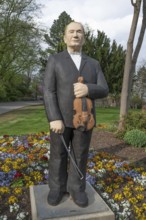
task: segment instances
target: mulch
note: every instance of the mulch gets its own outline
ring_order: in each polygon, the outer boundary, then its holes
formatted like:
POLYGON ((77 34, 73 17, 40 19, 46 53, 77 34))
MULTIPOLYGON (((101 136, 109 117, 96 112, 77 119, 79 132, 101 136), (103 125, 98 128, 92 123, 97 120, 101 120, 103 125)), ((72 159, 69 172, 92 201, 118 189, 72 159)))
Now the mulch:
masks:
POLYGON ((128 160, 129 162, 133 163, 137 166, 141 165, 145 167, 146 170, 146 149, 144 148, 139 148, 126 144, 124 141, 117 138, 116 139, 116 135, 112 132, 106 131, 94 130, 92 136, 91 143, 90 147, 99 152, 102 151, 107 152, 111 154, 113 154, 120 158, 124 160, 128 160))

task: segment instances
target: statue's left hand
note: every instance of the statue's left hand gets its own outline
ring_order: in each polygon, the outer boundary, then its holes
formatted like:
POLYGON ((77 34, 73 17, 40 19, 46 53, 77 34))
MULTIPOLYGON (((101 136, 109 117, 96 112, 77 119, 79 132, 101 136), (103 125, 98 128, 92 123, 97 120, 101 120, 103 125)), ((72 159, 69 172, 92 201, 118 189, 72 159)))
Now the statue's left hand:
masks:
POLYGON ((73 84, 74 88, 74 94, 76 98, 79 98, 84 97, 88 95, 88 89, 87 85, 79 82, 73 84))

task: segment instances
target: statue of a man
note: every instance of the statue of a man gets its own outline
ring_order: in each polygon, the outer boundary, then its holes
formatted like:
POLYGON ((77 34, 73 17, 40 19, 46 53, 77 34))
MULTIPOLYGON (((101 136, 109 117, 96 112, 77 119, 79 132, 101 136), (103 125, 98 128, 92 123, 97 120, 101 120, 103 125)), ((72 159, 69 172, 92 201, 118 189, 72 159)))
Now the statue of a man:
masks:
POLYGON ((66 192, 69 192, 74 202, 81 207, 86 207, 88 204, 88 198, 85 190, 86 188, 86 168, 91 137, 93 129, 82 131, 74 128, 73 123, 73 102, 75 98, 87 97, 91 99, 93 104, 93 114, 95 120, 95 112, 94 99, 101 98, 108 96, 108 87, 104 76, 98 61, 82 53, 82 47, 85 41, 83 24, 77 22, 72 22, 66 26, 64 34, 64 41, 67 46, 67 50, 54 55, 50 55, 48 60, 44 77, 44 99, 45 107, 49 123, 50 123, 50 143, 51 147, 50 150, 49 173, 49 187, 50 189, 47 200, 50 205, 58 205, 66 192), (71 142, 71 153, 75 159, 77 165, 85 178, 80 179, 72 163, 68 163, 68 154, 60 137, 61 133, 68 147, 71 142), (81 76, 84 78, 84 83, 78 82, 78 77, 81 76))

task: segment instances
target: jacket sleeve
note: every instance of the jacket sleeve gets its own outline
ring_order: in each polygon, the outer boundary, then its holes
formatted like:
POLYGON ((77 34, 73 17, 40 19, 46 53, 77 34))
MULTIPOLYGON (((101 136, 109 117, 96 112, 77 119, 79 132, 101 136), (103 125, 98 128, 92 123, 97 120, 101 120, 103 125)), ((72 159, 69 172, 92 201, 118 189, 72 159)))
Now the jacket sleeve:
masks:
POLYGON ((97 75, 97 82, 96 84, 92 84, 88 83, 86 84, 88 87, 88 97, 92 99, 104 98, 105 97, 108 95, 109 89, 103 73, 100 66, 98 62, 97 63, 96 73, 97 75))
POLYGON ((43 93, 45 108, 47 116, 47 117, 49 121, 62 120, 62 118, 58 103, 57 94, 57 90, 56 85, 57 85, 56 81, 55 64, 55 59, 53 55, 50 55, 48 60, 44 76, 43 85, 43 93))

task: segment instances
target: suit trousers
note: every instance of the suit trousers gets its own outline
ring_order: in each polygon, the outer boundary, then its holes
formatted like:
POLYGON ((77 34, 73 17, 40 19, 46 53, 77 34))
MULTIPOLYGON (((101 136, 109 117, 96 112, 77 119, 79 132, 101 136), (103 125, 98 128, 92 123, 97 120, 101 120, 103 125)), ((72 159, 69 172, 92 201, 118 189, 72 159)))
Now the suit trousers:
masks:
POLYGON ((71 160, 69 159, 68 154, 60 137, 60 135, 55 133, 51 131, 50 136, 50 151, 49 172, 49 184, 50 190, 53 190, 67 192, 65 191, 72 192, 80 192, 85 191, 86 183, 86 170, 89 148, 91 139, 92 131, 93 130, 85 131, 80 131, 72 128, 66 127, 63 136, 65 140, 67 146, 71 146, 70 152, 82 174, 83 174, 84 178, 81 180, 74 167, 71 160))

